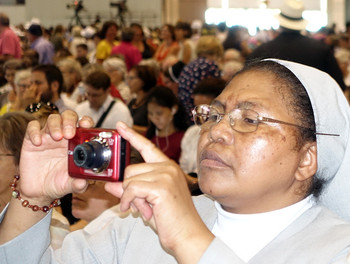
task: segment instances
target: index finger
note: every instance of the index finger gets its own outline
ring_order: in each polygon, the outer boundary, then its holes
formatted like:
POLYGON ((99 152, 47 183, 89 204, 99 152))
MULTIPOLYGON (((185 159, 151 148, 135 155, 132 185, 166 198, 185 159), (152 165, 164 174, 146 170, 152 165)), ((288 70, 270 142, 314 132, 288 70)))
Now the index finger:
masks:
POLYGON ((138 151, 146 162, 161 162, 169 160, 169 158, 150 141, 132 129, 128 127, 125 123, 121 122, 118 122, 116 127, 120 135, 125 139, 130 142, 131 145, 138 151))

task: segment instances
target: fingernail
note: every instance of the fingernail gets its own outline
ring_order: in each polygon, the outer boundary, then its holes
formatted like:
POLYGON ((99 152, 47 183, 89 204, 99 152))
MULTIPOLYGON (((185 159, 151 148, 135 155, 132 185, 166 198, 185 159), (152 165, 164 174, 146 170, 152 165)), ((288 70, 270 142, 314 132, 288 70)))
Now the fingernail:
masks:
POLYGON ((132 213, 134 213, 138 212, 138 210, 135 206, 135 205, 131 203, 131 206, 130 206, 132 213))
POLYGON ((34 136, 32 140, 34 144, 35 145, 39 145, 41 142, 40 137, 41 136, 37 135, 35 136, 34 136))

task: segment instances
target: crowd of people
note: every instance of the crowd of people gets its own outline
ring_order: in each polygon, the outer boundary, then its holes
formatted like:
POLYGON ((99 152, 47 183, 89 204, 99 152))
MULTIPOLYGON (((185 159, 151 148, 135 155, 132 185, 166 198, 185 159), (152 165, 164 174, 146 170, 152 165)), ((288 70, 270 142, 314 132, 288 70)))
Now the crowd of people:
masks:
POLYGON ((251 37, 242 26, 214 26, 180 21, 174 25, 165 24, 158 29, 150 29, 137 23, 121 28, 113 21, 66 29, 61 25, 49 29, 37 22, 11 30, 9 16, 0 12, 0 168, 0 263, 50 263, 213 263, 348 263, 350 256, 350 214, 348 170, 350 126, 349 91, 350 81, 350 25, 345 33, 323 30, 314 35, 305 31, 306 23, 302 18, 303 6, 296 0, 287 0, 281 10, 279 31, 265 31, 251 37), (74 136, 76 126, 115 129, 131 144, 131 163, 126 169, 123 182, 114 183, 70 178, 67 171, 67 141, 74 136), (23 254, 15 254, 19 246, 23 254), (321 245, 325 241, 333 245, 321 245))

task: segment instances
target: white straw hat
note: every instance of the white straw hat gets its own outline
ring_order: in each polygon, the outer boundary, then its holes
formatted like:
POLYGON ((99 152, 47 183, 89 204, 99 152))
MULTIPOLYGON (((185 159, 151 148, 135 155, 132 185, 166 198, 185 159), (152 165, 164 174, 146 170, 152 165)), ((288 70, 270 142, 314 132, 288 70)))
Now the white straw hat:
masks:
POLYGON ((289 29, 301 31, 299 30, 305 30, 306 27, 308 23, 302 16, 304 9, 304 5, 302 1, 298 0, 285 0, 281 8, 281 11, 277 17, 277 18, 279 22, 280 26, 289 29))

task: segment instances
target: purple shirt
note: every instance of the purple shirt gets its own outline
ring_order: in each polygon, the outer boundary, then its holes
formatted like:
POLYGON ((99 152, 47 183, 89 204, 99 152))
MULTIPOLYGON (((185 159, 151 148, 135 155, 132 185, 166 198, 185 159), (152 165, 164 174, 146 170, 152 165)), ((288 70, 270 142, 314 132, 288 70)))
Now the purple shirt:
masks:
POLYGON ((31 42, 30 48, 33 49, 38 52, 39 56, 39 64, 52 64, 53 62, 54 51, 54 47, 52 43, 43 37, 38 37, 32 44, 31 42))

